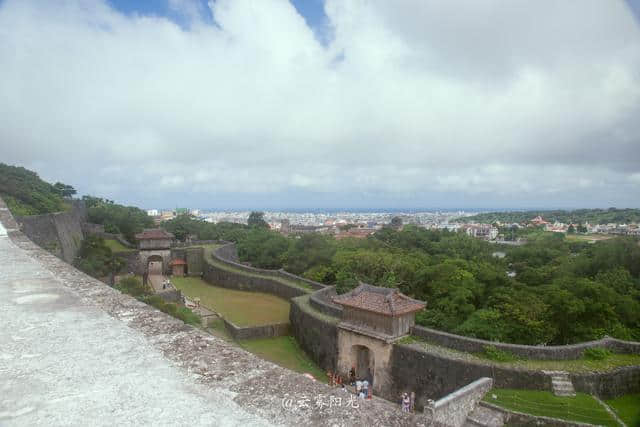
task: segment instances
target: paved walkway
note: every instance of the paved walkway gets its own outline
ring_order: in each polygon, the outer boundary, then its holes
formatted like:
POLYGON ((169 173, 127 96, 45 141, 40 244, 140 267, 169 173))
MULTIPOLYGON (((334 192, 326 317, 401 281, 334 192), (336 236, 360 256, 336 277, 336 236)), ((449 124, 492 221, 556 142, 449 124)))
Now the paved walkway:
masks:
POLYGON ((161 292, 166 290, 168 289, 163 289, 163 284, 165 280, 167 280, 168 279, 164 276, 160 274, 149 274, 148 279, 149 282, 154 290, 155 293, 161 292))

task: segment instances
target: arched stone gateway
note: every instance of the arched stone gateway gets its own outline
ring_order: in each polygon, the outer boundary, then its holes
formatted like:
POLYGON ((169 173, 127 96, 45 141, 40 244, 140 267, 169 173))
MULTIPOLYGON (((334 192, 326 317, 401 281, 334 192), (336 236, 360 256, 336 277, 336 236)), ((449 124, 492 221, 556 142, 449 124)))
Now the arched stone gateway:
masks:
POLYGON ((138 241, 139 255, 139 266, 141 274, 153 274, 150 269, 150 266, 156 274, 168 274, 169 270, 169 262, 171 258, 171 243, 173 239, 173 235, 161 229, 147 229, 135 236, 138 241), (158 272, 158 267, 159 265, 160 271, 158 272))
POLYGON ((368 347, 361 345, 353 345, 351 351, 351 357, 352 365, 355 369, 357 379, 358 378, 363 378, 370 381, 373 379, 375 371, 375 354, 368 347))
POLYGON ((342 319, 338 326, 338 372, 346 377, 352 367, 356 369, 356 378, 372 381, 374 394, 382 394, 391 385, 390 364, 393 342, 399 338, 408 334, 415 321, 415 312, 427 306, 424 302, 412 299, 402 294, 395 289, 377 287, 365 284, 361 284, 351 292, 333 298, 334 302, 343 306, 342 319))
POLYGON ((152 255, 147 258, 147 266, 146 271, 147 269, 148 274, 157 274, 162 275, 164 270, 163 265, 163 260, 162 256, 158 255, 152 255))

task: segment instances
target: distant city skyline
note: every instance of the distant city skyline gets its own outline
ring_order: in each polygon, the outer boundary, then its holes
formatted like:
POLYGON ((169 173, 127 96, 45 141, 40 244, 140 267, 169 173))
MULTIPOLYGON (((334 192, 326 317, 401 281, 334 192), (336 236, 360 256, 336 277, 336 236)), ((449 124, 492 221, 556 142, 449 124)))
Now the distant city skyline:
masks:
POLYGON ((119 0, 0 0, 0 142, 0 161, 34 170, 45 180, 73 185, 81 193, 151 209, 180 206, 213 209, 281 210, 286 209, 522 209, 640 207, 640 2, 635 0, 494 1, 378 0, 153 0, 138 2, 119 0))

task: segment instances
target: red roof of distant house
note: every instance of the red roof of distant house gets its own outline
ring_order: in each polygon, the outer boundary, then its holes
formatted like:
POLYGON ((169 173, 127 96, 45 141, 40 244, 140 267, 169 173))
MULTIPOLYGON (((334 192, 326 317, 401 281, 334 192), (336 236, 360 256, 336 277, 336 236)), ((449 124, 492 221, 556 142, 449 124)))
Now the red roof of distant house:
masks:
POLYGON ((144 229, 143 232, 136 234, 135 237, 138 240, 156 240, 173 239, 174 235, 165 231, 164 229, 144 229))
POLYGON ((169 264, 170 266, 179 265, 187 265, 187 263, 185 260, 181 259, 173 259, 169 264))
POLYGON ((341 305, 360 309, 389 316, 398 316, 418 311, 423 309, 427 306, 425 302, 413 299, 401 293, 397 289, 378 287, 362 283, 359 286, 350 292, 333 298, 334 302, 341 305))

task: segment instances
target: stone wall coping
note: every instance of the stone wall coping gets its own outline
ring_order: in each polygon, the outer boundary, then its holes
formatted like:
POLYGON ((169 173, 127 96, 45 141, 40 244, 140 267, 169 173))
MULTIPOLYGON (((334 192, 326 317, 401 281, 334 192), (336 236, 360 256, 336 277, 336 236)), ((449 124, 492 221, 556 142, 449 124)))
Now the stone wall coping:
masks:
POLYGON ((483 377, 459 389, 454 392, 449 394, 438 400, 433 403, 433 408, 437 409, 455 402, 459 399, 470 394, 480 391, 484 394, 492 387, 493 382, 492 378, 487 377, 483 377))

